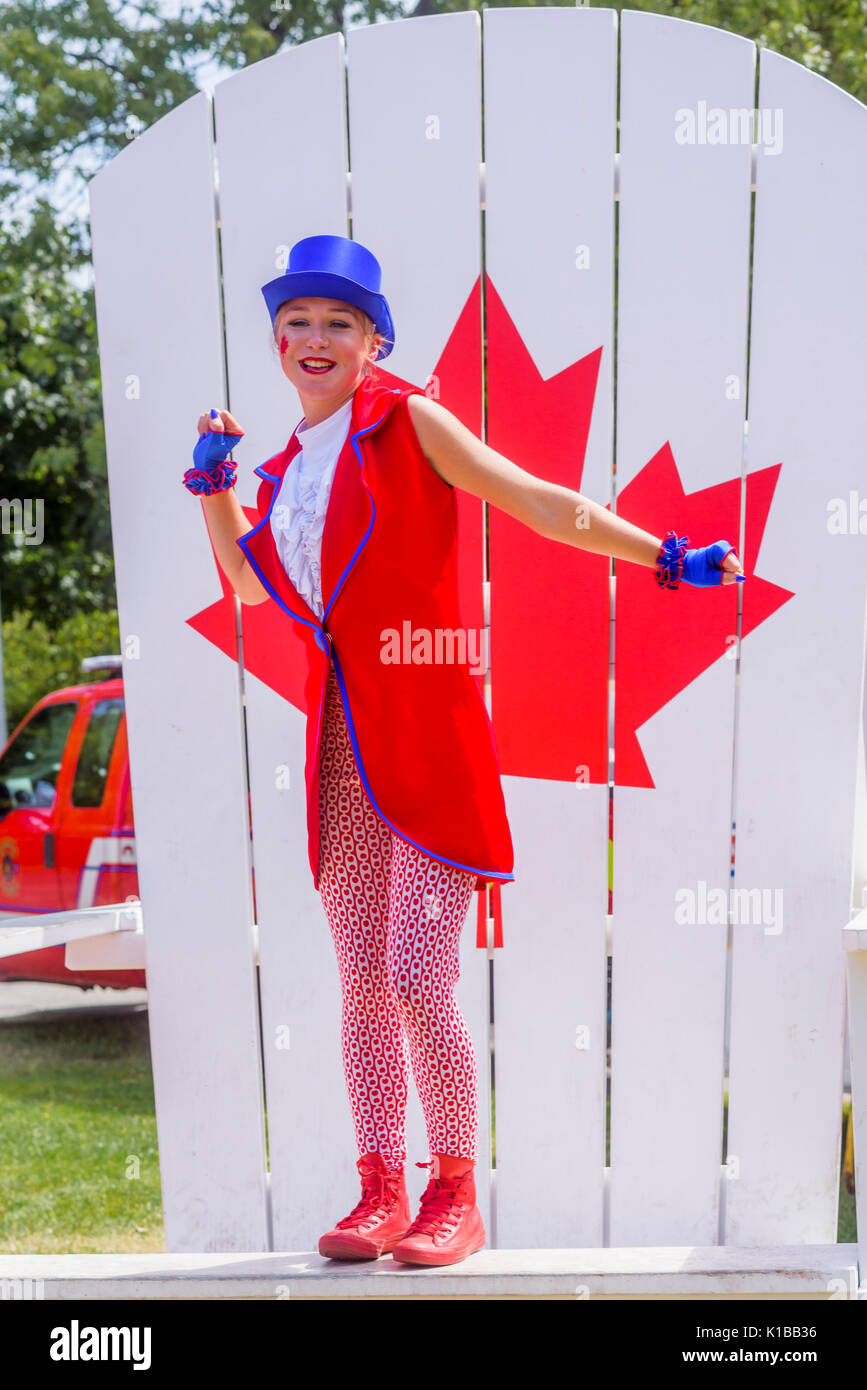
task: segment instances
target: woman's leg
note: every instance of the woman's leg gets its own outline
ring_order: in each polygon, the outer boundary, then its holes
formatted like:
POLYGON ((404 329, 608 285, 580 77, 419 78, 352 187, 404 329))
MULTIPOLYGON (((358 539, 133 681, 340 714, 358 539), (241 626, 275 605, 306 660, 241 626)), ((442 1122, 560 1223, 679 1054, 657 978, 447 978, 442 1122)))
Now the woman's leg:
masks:
POLYGON ((414 1075, 425 1117, 430 1152, 476 1159, 478 1116, 475 1055, 471 1035, 452 991, 459 977, 460 936, 474 892, 477 874, 438 862, 394 834, 392 842, 388 929, 388 963, 407 1034, 414 1075))
POLYGON ((386 967, 388 895, 392 832, 376 815, 361 784, 348 732, 333 664, 329 672, 323 716, 320 781, 320 893, 336 949, 342 995, 341 1047, 359 1154, 380 1153, 390 1171, 404 1166, 406 1158, 405 1121, 409 1066, 398 1001, 386 967))

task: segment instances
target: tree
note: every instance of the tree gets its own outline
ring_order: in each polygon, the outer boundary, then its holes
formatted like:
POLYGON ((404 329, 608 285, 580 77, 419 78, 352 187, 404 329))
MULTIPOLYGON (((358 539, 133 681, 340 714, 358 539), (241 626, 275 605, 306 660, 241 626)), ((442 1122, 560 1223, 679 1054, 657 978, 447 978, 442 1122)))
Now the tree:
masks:
POLYGON ((137 5, 119 0, 7 0, 0 13, 0 165, 8 171, 0 186, 0 200, 10 198, 31 186, 49 182, 72 167, 89 179, 139 132, 199 91, 198 75, 204 66, 219 63, 229 73, 294 45, 343 28, 345 12, 363 21, 400 17, 406 10, 394 0, 366 0, 348 7, 336 0, 262 0, 246 3, 218 0, 182 8, 177 18, 166 17, 152 0, 137 5))
POLYGON ((86 261, 80 228, 59 226, 49 203, 40 202, 27 228, 16 223, 0 232, 0 475, 4 500, 4 533, 0 539, 0 586, 6 618, 21 608, 36 612, 50 624, 59 624, 82 608, 114 606, 113 564, 93 292, 74 285, 74 274, 86 261), (11 526, 29 507, 32 526, 31 540, 11 534, 11 526), (41 504, 42 537, 35 524, 41 504))

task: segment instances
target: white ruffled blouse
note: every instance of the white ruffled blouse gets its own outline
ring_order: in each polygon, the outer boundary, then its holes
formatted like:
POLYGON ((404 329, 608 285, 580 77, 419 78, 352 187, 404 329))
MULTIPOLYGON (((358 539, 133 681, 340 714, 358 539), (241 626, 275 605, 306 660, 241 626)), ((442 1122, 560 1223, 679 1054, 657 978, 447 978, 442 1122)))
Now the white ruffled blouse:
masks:
POLYGON ((296 433, 303 447, 287 468, 271 513, 271 526, 280 559, 291 581, 321 621, 324 614, 321 587, 321 542, 330 493, 337 461, 349 432, 352 404, 351 398, 338 410, 316 425, 307 426, 303 420, 296 433))

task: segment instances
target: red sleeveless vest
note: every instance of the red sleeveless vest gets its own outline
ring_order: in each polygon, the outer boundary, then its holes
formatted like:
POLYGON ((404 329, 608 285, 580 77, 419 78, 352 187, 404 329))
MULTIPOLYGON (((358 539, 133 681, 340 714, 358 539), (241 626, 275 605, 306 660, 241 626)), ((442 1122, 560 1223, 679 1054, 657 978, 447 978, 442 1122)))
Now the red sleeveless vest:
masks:
POLYGON ((269 519, 286 470, 302 447, 295 431, 284 451, 253 470, 263 479, 256 497, 260 521, 237 542, 263 586, 283 610, 306 645, 309 667, 305 690, 307 717, 305 770, 309 860, 315 887, 319 889, 319 771, 322 712, 329 666, 333 662, 360 777, 376 814, 403 839, 437 860, 477 873, 476 889, 490 881, 513 881, 513 852, 492 725, 464 645, 453 636, 460 629, 455 491, 435 473, 423 452, 409 414, 407 398, 419 390, 384 388, 363 377, 353 396, 349 432, 336 464, 322 538, 321 570, 324 616, 321 622, 291 582, 280 559, 269 519))

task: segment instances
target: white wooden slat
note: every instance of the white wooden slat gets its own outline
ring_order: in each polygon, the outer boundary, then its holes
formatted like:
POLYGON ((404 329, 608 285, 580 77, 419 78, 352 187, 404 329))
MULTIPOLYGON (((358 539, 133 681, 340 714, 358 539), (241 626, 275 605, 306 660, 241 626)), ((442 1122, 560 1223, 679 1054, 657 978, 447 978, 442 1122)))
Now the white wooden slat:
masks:
POLYGON ((146 969, 146 952, 144 930, 142 925, 136 930, 117 931, 89 937, 73 939, 66 944, 64 955, 65 969, 73 971, 104 971, 146 969))
MULTIPOLYGON (((181 488, 203 406, 224 394, 210 99, 200 93, 161 120, 98 174, 89 184, 98 329, 141 900, 147 920, 147 984, 167 1250, 172 1251, 266 1250, 264 1134, 245 775, 237 666, 188 624, 222 592, 200 502, 181 488)), ((233 609, 225 627, 235 630, 233 609)))
POLYGON ((383 284, 395 321, 396 348, 383 365, 409 382, 424 386, 450 336, 481 268, 480 160, 481 150, 480 31, 478 14, 470 11, 353 28, 348 35, 348 76, 353 235, 374 251, 383 267, 383 284))
MULTIPOLYGON (((479 15, 469 12, 399 21, 350 30, 348 37, 349 138, 352 187, 352 235, 374 251, 383 268, 383 285, 395 322, 395 349, 382 365, 401 379, 424 387, 436 368, 481 271, 480 163, 481 159, 481 79, 479 15)), ((475 897, 461 936, 460 977, 454 992, 475 1042, 479 1116, 476 1182, 478 1202, 489 1237, 493 1238, 489 1175, 491 1160, 488 971, 485 952, 475 946, 475 897)), ((481 502, 460 498, 458 526, 469 564, 478 574, 477 592, 468 591, 469 604, 480 604, 482 578, 480 536, 481 502)), ((428 1146, 417 1094, 411 1088, 407 1127, 409 1192, 421 1194, 426 1174, 413 1163, 428 1161, 428 1146)), ((467 380, 457 383, 470 415, 481 408, 481 352, 468 359, 467 380)), ((455 410, 454 379, 446 374, 440 383, 442 404, 455 410)), ((462 607, 463 622, 472 626, 471 607, 462 607)))
POLYGON ((217 85, 214 93, 219 189, 220 238, 227 341, 229 395, 247 434, 233 455, 239 462, 238 494, 243 503, 254 508, 259 479, 252 469, 285 445, 303 413, 297 392, 281 370, 278 356, 271 348, 271 324, 260 287, 285 270, 290 248, 302 237, 325 233, 347 236, 347 167, 344 46, 342 34, 332 34, 286 50, 241 70, 217 85), (315 112, 315 128, 306 123, 315 112))
MULTIPOLYGON (((594 733, 600 751, 601 782, 577 782, 574 768, 585 760, 583 731, 575 721, 565 741, 575 750, 556 767, 560 781, 541 774, 538 754, 545 743, 564 740, 553 697, 576 703, 569 653, 577 660, 586 632, 578 594, 576 555, 566 546, 543 540, 508 516, 491 508, 491 695, 509 816, 516 853, 515 882, 502 889, 503 949, 494 952, 497 1239, 501 1248, 602 1244, 606 1062, 606 917, 608 898, 607 678, 606 565, 597 566, 597 675, 603 720, 594 733), (533 775, 510 775, 516 766, 534 768, 533 775)), ((485 217, 489 391, 487 439, 491 446, 531 472, 607 503, 611 485, 614 189, 617 35, 613 10, 485 9, 485 217), (602 362, 592 406, 587 455, 560 443, 548 382, 601 348, 602 362), (510 317, 527 357, 516 361, 495 310, 492 289, 510 317)), ((566 435, 583 413, 577 391, 561 428, 566 435)))
MULTIPOLYGON (((245 687, 255 868, 272 1219, 272 1249, 317 1248, 318 1240, 357 1200, 356 1148, 340 1050, 340 986, 332 937, 308 863, 305 779, 305 714, 267 674, 281 666, 307 671, 302 642, 277 604, 269 602, 243 609, 245 687)), ((252 470, 285 446, 304 410, 270 346, 271 325, 260 287, 285 269, 289 250, 300 238, 321 233, 348 235, 344 40, 338 33, 286 50, 220 83, 215 90, 217 146, 220 176, 221 243, 228 340, 230 407, 248 433, 234 454, 239 461, 239 496, 254 516, 260 478, 252 470), (298 139, 289 135, 297 118, 298 139)))
POLYGON ((0 958, 68 943, 120 935, 139 935, 142 931, 141 902, 128 905, 109 906, 41 913, 24 917, 12 912, 0 912, 0 958))
MULTIPOLYGON (((10 1298, 58 1300, 292 1300, 443 1300, 590 1299, 594 1304, 612 1299, 823 1299, 856 1296, 858 1271, 856 1244, 834 1244, 822 1246, 743 1249, 678 1247, 616 1250, 595 1249, 497 1250, 485 1248, 454 1265, 430 1268, 399 1264, 386 1257, 378 1261, 336 1263, 304 1250, 255 1256, 161 1255, 157 1253, 101 1254, 0 1254, 0 1283, 10 1298)), ((779 1310, 769 1309, 763 1317, 780 1318, 779 1310)))
MULTIPOLYGON (((852 892, 852 843, 862 711, 865 625, 865 541, 849 517, 850 491, 863 500, 867 351, 867 108, 788 58, 761 52, 759 109, 782 115, 782 150, 758 153, 749 398, 749 471, 780 468, 765 533, 748 528, 747 545, 758 549, 757 573, 795 595, 743 643, 738 737, 735 889, 762 890, 783 911, 770 930, 747 922, 733 928, 731 1083, 728 1150, 737 1161, 737 1179, 728 1184, 725 1240, 733 1244, 835 1240, 839 1183, 845 968, 839 934, 848 919, 852 892), (844 514, 844 531, 834 530, 837 506, 844 514)), ((758 598, 744 585, 745 619, 758 598)))
MULTIPOLYGON (((735 662, 726 657, 726 637, 736 632, 736 588, 659 590, 652 571, 620 561, 616 568, 610 1245, 711 1244, 717 1240, 722 1133, 726 928, 701 912, 701 885, 724 892, 728 889, 735 662), (644 686, 657 690, 658 707, 632 716, 652 785, 643 784, 625 714, 644 686), (694 922, 678 922, 676 910, 683 892, 695 894, 694 922), (666 667, 683 673, 667 691, 656 685, 666 667)), ((756 63, 752 42, 724 31, 630 10, 622 15, 620 90, 620 169, 617 396, 617 512, 660 538, 671 527, 697 547, 725 537, 737 547, 739 483, 722 498, 688 496, 740 477, 745 404, 751 155, 750 142, 701 140, 701 109, 751 107, 756 63), (651 484, 635 481, 667 445, 686 498, 656 470, 651 484), (684 111, 695 113, 698 139, 686 144, 675 138, 684 111)))

